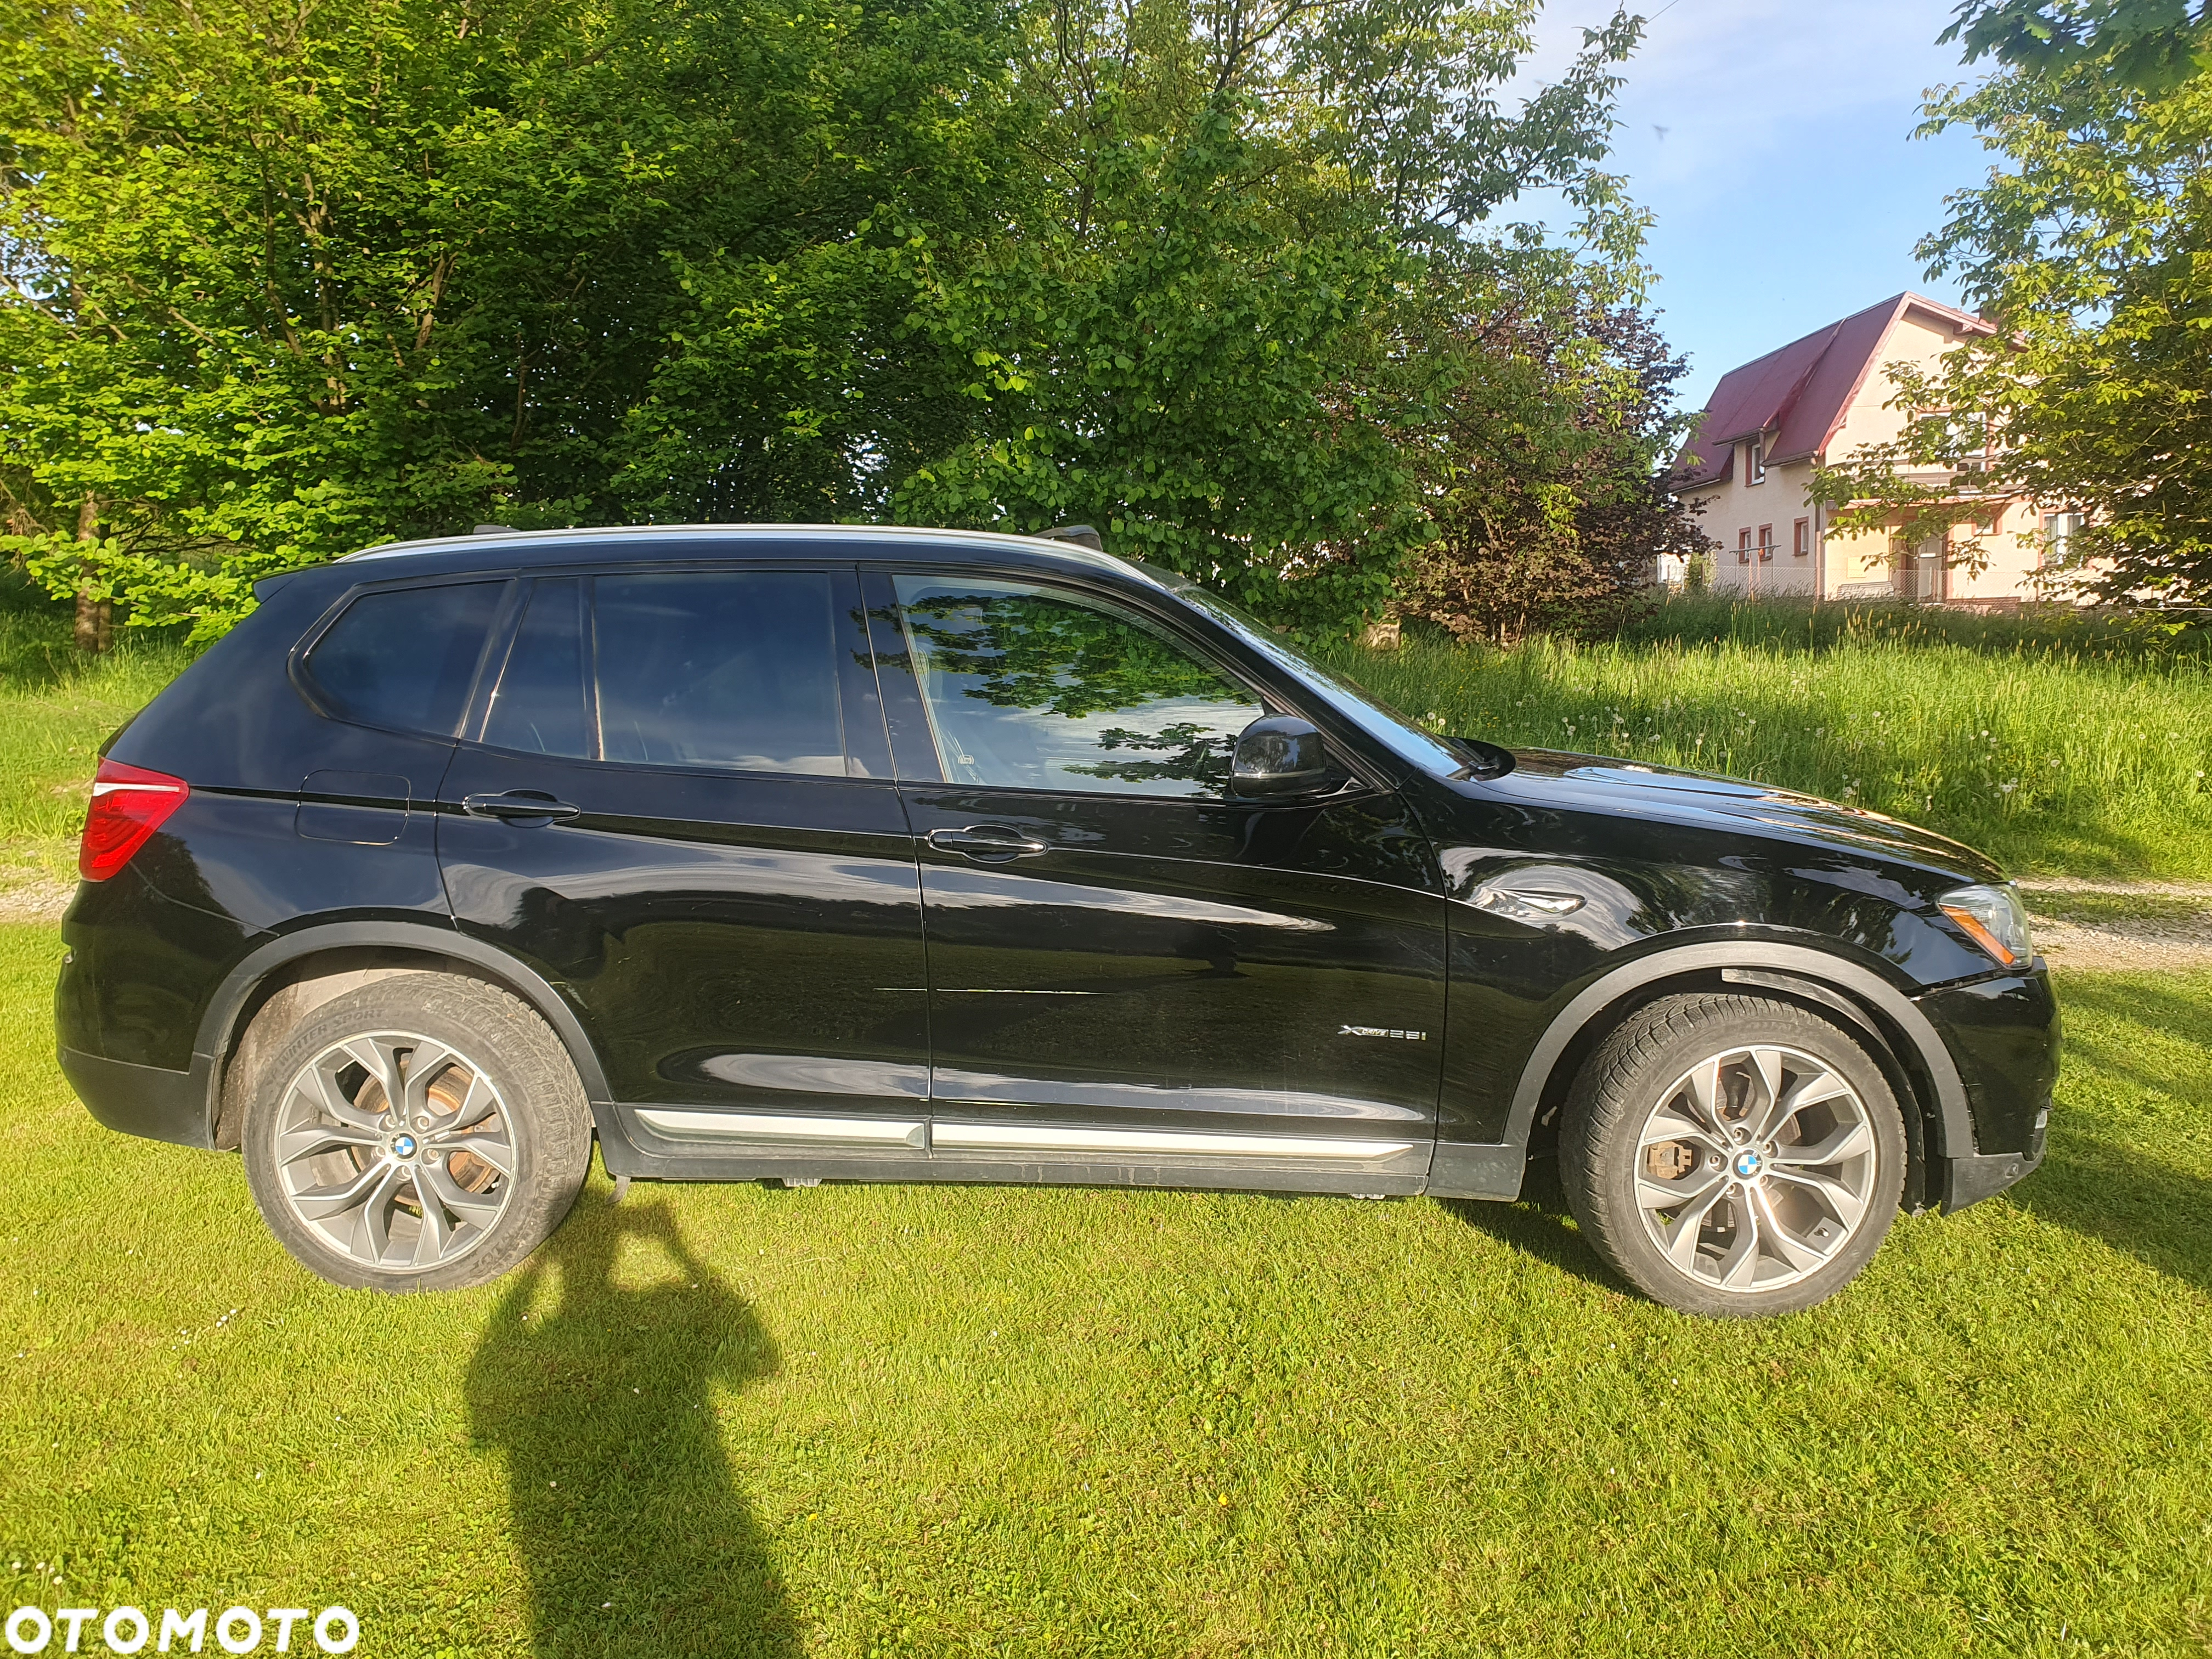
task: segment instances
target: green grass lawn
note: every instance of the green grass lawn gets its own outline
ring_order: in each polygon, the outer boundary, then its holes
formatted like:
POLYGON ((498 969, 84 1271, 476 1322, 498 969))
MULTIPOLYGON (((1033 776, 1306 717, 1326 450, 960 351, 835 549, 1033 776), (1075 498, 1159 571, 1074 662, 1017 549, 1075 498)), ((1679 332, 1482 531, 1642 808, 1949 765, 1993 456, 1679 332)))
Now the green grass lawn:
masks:
POLYGON ((0 1273, 0 1565, 8 1606, 353 1606, 372 1655, 2203 1654, 2212 1625, 2212 975, 2068 980, 2069 1050, 2047 1166, 2019 1190, 1951 1219, 1907 1220, 1856 1286, 1812 1314, 1748 1327, 1686 1321, 1609 1286, 1557 1207, 980 1188, 640 1187, 616 1207, 602 1179, 534 1265, 482 1292, 402 1301, 335 1291, 293 1267, 254 1218, 238 1160, 121 1139, 88 1120, 50 1061, 51 929, 0 928, 0 1128, 9 1152, 0 1273))

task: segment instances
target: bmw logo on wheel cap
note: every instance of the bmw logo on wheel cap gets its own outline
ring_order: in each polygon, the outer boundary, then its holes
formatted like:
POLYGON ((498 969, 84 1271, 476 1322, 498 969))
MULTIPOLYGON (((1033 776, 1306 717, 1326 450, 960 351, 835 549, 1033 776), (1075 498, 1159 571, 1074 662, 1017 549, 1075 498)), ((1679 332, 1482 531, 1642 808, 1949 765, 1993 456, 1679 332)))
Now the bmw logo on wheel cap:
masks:
POLYGON ((416 1150, 417 1143, 412 1135, 403 1133, 395 1138, 392 1143, 392 1150, 397 1156, 402 1158, 412 1158, 416 1150))
POLYGON ((1736 1154, 1733 1164, 1735 1174, 1740 1178, 1747 1180, 1758 1176, 1763 1166, 1763 1160, 1758 1151, 1746 1147, 1736 1154))

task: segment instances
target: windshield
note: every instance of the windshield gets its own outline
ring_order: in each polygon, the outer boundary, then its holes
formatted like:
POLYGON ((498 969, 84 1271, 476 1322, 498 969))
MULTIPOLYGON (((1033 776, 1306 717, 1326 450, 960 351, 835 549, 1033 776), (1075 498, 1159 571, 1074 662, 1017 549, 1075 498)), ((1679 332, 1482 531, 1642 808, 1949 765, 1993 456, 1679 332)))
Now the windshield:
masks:
POLYGON ((1465 777, 1470 763, 1443 739, 1432 736, 1368 691, 1298 652, 1266 625, 1229 602, 1180 577, 1152 573, 1164 578, 1179 597, 1200 608, 1254 649, 1328 702, 1331 708, 1408 763, 1442 778, 1465 777))

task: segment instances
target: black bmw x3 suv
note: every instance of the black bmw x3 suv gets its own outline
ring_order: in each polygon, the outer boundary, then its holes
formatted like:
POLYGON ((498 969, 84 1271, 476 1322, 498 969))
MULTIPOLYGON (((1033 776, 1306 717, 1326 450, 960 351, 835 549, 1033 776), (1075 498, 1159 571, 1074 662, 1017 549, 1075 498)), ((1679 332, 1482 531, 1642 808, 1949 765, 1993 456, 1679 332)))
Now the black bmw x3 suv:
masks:
POLYGON ((1583 1233, 1622 1278, 1675 1309, 1725 1316, 1799 1310, 1832 1294, 1870 1259, 1899 1207, 1954 1210, 2019 1180, 2040 1160, 2058 1051, 2055 1001, 2012 888, 1970 849, 1874 813, 1738 781, 1431 735, 1182 577, 1047 538, 913 530, 754 526, 488 535, 382 547, 261 583, 258 608, 110 741, 98 769, 57 1000, 62 1066, 95 1117, 116 1130, 242 1154, 263 1217, 305 1267, 342 1285, 402 1291, 471 1285, 512 1268, 562 1220, 598 1147, 616 1178, 1049 1182, 1511 1200, 1549 1148, 1583 1233))

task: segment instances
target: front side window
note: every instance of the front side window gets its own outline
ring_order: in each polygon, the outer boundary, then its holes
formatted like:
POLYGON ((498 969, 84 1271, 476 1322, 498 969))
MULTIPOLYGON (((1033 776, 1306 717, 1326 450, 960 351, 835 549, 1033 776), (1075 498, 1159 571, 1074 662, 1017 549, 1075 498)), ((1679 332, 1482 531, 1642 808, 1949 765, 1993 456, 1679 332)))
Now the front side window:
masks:
POLYGON ((380 726, 451 738, 455 733, 477 671, 492 617, 505 585, 497 580, 374 592, 356 598, 313 647, 304 665, 316 689, 347 719, 380 726))
POLYGON ((900 574, 894 580, 908 645, 942 775, 949 782, 1045 791, 1217 798, 1226 794, 1236 738, 1265 710, 1260 698, 1155 624, 1120 607, 1028 584, 963 577, 900 574))
POLYGON ((846 771, 832 627, 831 578, 823 571, 747 571, 600 575, 595 581, 593 653, 599 738, 605 760, 635 763, 840 775, 846 771))

